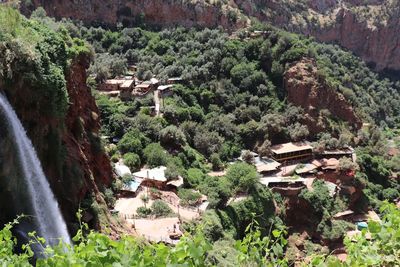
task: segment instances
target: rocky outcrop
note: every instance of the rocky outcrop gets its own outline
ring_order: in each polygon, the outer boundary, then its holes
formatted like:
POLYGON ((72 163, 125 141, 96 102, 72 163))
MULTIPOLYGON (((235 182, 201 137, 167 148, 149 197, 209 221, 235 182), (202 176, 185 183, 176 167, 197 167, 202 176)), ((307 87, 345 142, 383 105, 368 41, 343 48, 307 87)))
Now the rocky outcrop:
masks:
POLYGON ((94 192, 97 197, 99 196, 99 188, 106 186, 110 186, 113 179, 113 174, 109 158, 103 150, 99 135, 100 126, 99 111, 94 99, 89 88, 86 83, 87 75, 86 70, 89 66, 90 62, 87 56, 81 55, 74 60, 66 76, 67 88, 70 104, 65 121, 66 130, 62 135, 62 140, 68 156, 63 167, 66 171, 66 175, 73 177, 74 173, 67 170, 77 169, 82 170, 79 186, 71 193, 71 204, 79 204, 89 192, 94 192))
POLYGON ((330 88, 322 78, 318 76, 316 63, 311 59, 304 59, 300 61, 292 64, 284 74, 284 86, 287 93, 287 100, 291 103, 304 109, 305 115, 304 122, 308 127, 311 134, 316 134, 327 129, 328 125, 327 117, 346 122, 355 130, 360 129, 362 123, 360 119, 356 114, 353 108, 343 95, 333 88, 330 88))
POLYGON ((400 21, 398 17, 389 19, 386 25, 376 25, 372 26, 366 21, 360 21, 355 13, 346 8, 342 8, 337 11, 335 21, 331 26, 324 28, 310 27, 310 30, 305 30, 304 33, 308 33, 316 37, 318 40, 326 42, 337 42, 342 46, 352 51, 376 69, 381 70, 387 69, 400 70, 400 41, 399 37, 400 29, 400 21))
POLYGON ((216 27, 221 26, 227 29, 232 29, 246 26, 247 20, 240 17, 232 7, 218 3, 211 4, 205 1, 192 1, 170 0, 165 1, 143 0, 136 0, 108 1, 104 0, 92 1, 79 1, 67 0, 63 1, 33 0, 30 6, 23 5, 23 10, 26 14, 32 8, 40 6, 44 7, 49 15, 58 18, 67 17, 101 25, 105 24, 114 25, 121 23, 125 26, 132 26, 144 23, 148 25, 169 26, 182 26, 191 27, 195 26, 204 27, 216 27))

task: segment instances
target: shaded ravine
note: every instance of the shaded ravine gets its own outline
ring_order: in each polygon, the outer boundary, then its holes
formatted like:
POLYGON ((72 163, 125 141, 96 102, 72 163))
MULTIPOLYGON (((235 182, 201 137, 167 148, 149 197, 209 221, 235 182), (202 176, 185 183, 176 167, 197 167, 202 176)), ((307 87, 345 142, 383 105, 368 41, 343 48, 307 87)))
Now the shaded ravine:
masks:
POLYGON ((33 230, 37 232, 38 236, 46 238, 47 245, 57 245, 61 239, 66 245, 71 243, 65 222, 59 209, 57 201, 44 174, 42 167, 35 150, 22 125, 12 107, 4 96, 0 93, 0 118, 2 118, 0 126, 8 134, 10 146, 15 155, 9 155, 15 159, 16 166, 11 167, 16 170, 17 174, 12 175, 19 180, 12 183, 18 183, 18 192, 11 192, 20 203, 9 203, 9 205, 24 206, 18 212, 22 211, 32 219, 33 226, 28 227, 29 231, 33 230), (23 203, 26 201, 30 203, 23 203))

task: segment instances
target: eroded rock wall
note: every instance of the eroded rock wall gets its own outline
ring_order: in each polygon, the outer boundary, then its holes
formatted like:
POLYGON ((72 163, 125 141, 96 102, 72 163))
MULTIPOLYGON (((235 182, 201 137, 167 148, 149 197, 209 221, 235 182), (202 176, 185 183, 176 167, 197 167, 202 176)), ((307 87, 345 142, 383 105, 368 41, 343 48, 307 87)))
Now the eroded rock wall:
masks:
POLYGON ((346 122, 355 130, 360 129, 362 122, 355 112, 352 106, 340 92, 326 84, 324 80, 318 77, 318 70, 314 60, 305 58, 291 65, 284 75, 284 86, 287 93, 287 98, 289 102, 304 109, 305 113, 304 123, 308 126, 311 134, 316 134, 327 129, 329 124, 325 117, 331 117, 346 122))

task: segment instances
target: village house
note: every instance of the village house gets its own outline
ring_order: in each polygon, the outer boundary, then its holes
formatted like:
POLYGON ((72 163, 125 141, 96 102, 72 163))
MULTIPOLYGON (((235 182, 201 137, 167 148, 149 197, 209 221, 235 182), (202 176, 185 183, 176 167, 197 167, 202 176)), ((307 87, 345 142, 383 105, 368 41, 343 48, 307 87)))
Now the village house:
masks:
POLYGON ((178 177, 175 179, 169 179, 165 176, 165 172, 167 168, 168 167, 162 166, 159 167, 151 169, 143 169, 140 171, 133 173, 133 176, 136 181, 141 181, 141 185, 161 189, 171 189, 175 190, 183 185, 183 179, 182 177, 178 177))
POLYGON ((140 179, 135 179, 125 184, 124 184, 121 190, 121 193, 124 195, 131 195, 135 196, 139 190, 142 182, 144 180, 140 179))
POLYGON ((121 100, 130 100, 131 98, 131 94, 133 89, 134 81, 135 80, 125 80, 120 86, 120 96, 121 100))
POLYGON ((299 142, 295 143, 291 142, 290 143, 286 143, 273 146, 272 146, 271 150, 272 154, 272 158, 276 161, 280 162, 297 161, 301 161, 311 159, 313 156, 313 149, 311 145, 310 145, 306 142, 299 142))
POLYGON ((167 80, 167 84, 182 84, 184 80, 180 77, 171 77, 173 78, 170 78, 167 80))
POLYGON ((172 91, 173 85, 171 84, 167 85, 162 85, 158 86, 157 90, 158 90, 159 97, 164 97, 171 96, 173 93, 173 89, 172 91))
POLYGON ((334 158, 339 159, 343 157, 347 157, 355 161, 355 151, 352 147, 348 146, 350 147, 346 147, 338 149, 333 149, 329 150, 327 149, 320 152, 315 151, 314 153, 316 158, 334 158))
POLYGON ((99 84, 98 89, 102 94, 104 94, 116 97, 116 96, 120 96, 122 100, 129 100, 132 91, 135 83, 134 79, 131 77, 128 79, 111 79, 107 80, 103 83, 99 84))
POLYGON ((137 97, 144 96, 151 92, 156 90, 159 83, 158 79, 154 78, 152 78, 148 81, 145 81, 141 83, 136 85, 132 93, 132 95, 137 97))
POLYGON ((160 189, 161 189, 165 188, 168 180, 165 176, 165 170, 168 169, 164 166, 161 166, 156 168, 150 169, 142 169, 141 171, 133 173, 134 180, 135 179, 141 179, 142 181, 142 185, 150 187, 154 187, 160 189))
POLYGON ((143 83, 136 85, 132 93, 133 96, 144 96, 148 94, 152 89, 152 86, 150 82, 143 82, 143 83))

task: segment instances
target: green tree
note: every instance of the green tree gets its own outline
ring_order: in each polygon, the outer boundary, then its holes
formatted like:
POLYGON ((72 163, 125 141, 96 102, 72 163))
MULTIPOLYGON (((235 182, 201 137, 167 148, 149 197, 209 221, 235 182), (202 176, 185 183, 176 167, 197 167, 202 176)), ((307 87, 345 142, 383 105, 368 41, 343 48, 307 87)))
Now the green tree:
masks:
POLYGON ((237 191, 246 191, 257 183, 258 177, 257 171, 256 171, 255 167, 246 163, 242 162, 238 163, 236 163, 230 166, 227 171, 226 177, 227 179, 237 191))
POLYGON ((142 152, 143 146, 142 148, 142 143, 137 133, 133 132, 129 132, 124 135, 120 141, 119 141, 117 146, 121 153, 132 153, 141 154, 142 152))
POLYGON ((161 200, 155 200, 152 205, 151 207, 152 213, 153 214, 157 217, 164 217, 169 215, 173 213, 172 209, 163 201, 161 200))
POLYGON ((184 145, 186 141, 186 138, 184 134, 180 129, 173 125, 171 125, 161 130, 160 135, 160 140, 163 145, 176 146, 180 147, 184 145))
POLYGON ((151 167, 156 167, 166 165, 167 161, 167 153, 162 147, 159 143, 153 143, 146 146, 146 147, 143 151, 144 156, 148 165, 151 167))
POLYGON ((123 157, 124 163, 132 170, 138 170, 140 167, 141 163, 140 158, 137 154, 133 153, 126 153, 123 157))

